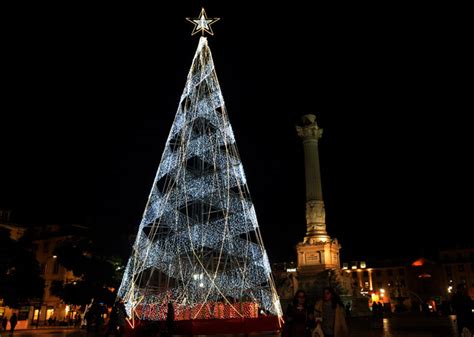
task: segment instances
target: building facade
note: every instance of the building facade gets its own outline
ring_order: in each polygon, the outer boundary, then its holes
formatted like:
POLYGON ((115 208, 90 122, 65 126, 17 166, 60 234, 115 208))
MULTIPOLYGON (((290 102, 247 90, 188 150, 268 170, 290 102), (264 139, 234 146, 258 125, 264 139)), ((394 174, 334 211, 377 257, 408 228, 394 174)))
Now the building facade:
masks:
POLYGON ((75 316, 78 308, 65 303, 59 298, 53 295, 51 289, 54 281, 69 282, 75 282, 79 278, 60 264, 57 258, 54 254, 55 249, 66 240, 78 237, 87 228, 80 226, 65 226, 53 225, 28 228, 10 223, 0 223, 0 227, 4 228, 10 232, 10 238, 14 240, 18 240, 28 233, 30 239, 37 259, 41 268, 41 275, 45 281, 45 286, 42 298, 35 302, 30 302, 30 305, 24 306, 14 309, 5 306, 0 298, 0 314, 9 317, 15 312, 18 317, 18 322, 17 329, 27 329, 33 326, 46 324, 49 318, 55 319, 56 322, 67 321, 75 316))
POLYGON ((60 246, 65 241, 77 238, 81 231, 83 231, 87 228, 80 226, 69 226, 65 228, 61 226, 47 226, 39 229, 39 232, 36 234, 37 238, 33 242, 36 253, 36 258, 40 264, 42 275, 45 281, 45 286, 42 301, 35 306, 33 313, 32 321, 38 321, 44 324, 50 318, 60 321, 66 321, 75 317, 77 311, 75 307, 65 303, 59 298, 52 294, 53 283, 56 281, 67 283, 73 283, 80 278, 75 276, 72 271, 68 270, 59 263, 58 258, 54 253, 56 248, 60 246))
POLYGON ((458 249, 440 250, 440 263, 442 267, 442 281, 443 295, 449 298, 459 284, 465 284, 468 290, 470 296, 474 301, 474 248, 460 248, 458 249))
POLYGON ((448 312, 451 310, 449 304, 452 295, 459 284, 466 284, 470 295, 474 299, 473 290, 474 286, 472 257, 473 249, 441 250, 439 260, 431 260, 424 258, 419 258, 415 260, 389 260, 369 263, 356 261, 348 263, 343 263, 343 271, 351 277, 354 289, 360 289, 361 293, 369 298, 370 305, 374 302, 382 302, 391 311, 426 311, 433 312, 441 310, 448 312))

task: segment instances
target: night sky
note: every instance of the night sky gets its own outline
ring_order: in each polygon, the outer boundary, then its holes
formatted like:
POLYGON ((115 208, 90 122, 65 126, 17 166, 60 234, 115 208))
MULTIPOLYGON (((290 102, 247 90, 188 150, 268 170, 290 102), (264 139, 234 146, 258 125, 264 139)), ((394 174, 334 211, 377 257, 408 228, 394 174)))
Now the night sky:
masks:
POLYGON ((16 9, 6 13, 6 27, 2 33, 2 107, 0 123, 0 208, 14 209, 14 221, 27 225, 46 223, 87 225, 125 255, 129 250, 123 238, 136 232, 179 101, 199 38, 189 36, 193 26, 184 19, 197 16, 203 4, 209 17, 222 17, 213 27, 216 36, 209 38, 217 71, 268 253, 273 261, 294 260, 294 246, 305 234, 305 203, 303 150, 294 127, 302 114, 315 113, 324 133, 319 145, 329 234, 341 240, 343 259, 413 256, 435 252, 435 248, 470 243, 467 227, 472 226, 472 126, 467 122, 473 103, 465 104, 472 76, 467 72, 469 44, 463 35, 466 24, 458 14, 462 9, 398 7, 309 7, 310 1, 293 1, 283 6, 273 2, 255 7, 255 2, 235 1, 203 2, 185 1, 171 8, 141 7, 116 7, 16 9))

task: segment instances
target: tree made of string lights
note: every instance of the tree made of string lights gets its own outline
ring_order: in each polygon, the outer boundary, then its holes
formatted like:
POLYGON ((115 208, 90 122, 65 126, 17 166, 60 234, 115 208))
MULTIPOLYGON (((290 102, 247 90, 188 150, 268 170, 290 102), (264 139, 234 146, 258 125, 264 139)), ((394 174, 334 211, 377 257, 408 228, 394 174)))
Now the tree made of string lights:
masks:
POLYGON ((173 308, 175 320, 243 318, 256 317, 260 314, 281 316, 281 308, 272 277, 270 265, 261 236, 254 207, 251 200, 241 160, 238 153, 233 132, 229 122, 211 54, 206 37, 201 37, 163 154, 123 278, 118 294, 124 301, 128 315, 143 320, 164 320, 171 304, 173 308))

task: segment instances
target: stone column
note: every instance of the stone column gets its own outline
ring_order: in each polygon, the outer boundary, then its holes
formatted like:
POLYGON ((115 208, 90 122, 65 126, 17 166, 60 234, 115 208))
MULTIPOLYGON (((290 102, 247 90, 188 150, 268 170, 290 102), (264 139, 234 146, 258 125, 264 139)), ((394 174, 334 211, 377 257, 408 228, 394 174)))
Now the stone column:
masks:
POLYGON ((319 158, 318 147, 318 140, 321 138, 323 130, 319 128, 316 122, 316 116, 310 114, 302 117, 302 125, 296 127, 297 132, 303 141, 305 166, 306 188, 306 215, 307 231, 305 241, 309 239, 315 239, 318 241, 328 241, 329 237, 326 230, 324 202, 322 192, 319 158))

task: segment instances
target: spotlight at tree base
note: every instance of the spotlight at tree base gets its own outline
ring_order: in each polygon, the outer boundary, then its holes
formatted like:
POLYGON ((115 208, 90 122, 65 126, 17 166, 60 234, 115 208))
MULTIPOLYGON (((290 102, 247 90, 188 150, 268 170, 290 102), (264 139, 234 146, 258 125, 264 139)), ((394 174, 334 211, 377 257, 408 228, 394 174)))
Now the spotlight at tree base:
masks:
MULTIPOLYGON (((187 79, 155 179, 118 293, 119 298, 123 299, 128 317, 130 331, 142 330, 144 336, 160 328, 172 329, 174 334, 246 333, 260 331, 275 331, 281 328, 282 312, 260 230, 233 132, 225 107, 224 100, 217 77, 207 38, 201 36, 187 79)), ((205 26, 209 20, 201 15, 200 25, 205 26)))

